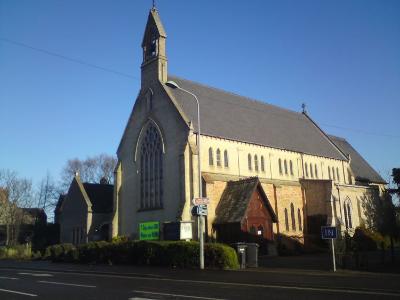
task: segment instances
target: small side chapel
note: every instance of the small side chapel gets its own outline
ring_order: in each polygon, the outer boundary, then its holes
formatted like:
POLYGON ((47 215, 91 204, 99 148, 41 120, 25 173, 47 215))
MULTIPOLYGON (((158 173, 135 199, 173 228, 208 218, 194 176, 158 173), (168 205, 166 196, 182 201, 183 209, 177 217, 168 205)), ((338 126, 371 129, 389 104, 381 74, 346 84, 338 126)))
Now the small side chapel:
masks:
MULTIPOLYGON (((149 221, 170 222, 196 220, 190 215, 191 200, 198 195, 198 184, 201 177, 203 195, 210 199, 205 227, 207 236, 224 241, 233 241, 241 238, 241 233, 248 233, 272 241, 282 236, 303 244, 318 238, 320 225, 332 225, 350 233, 365 221, 364 202, 379 198, 387 183, 377 173, 345 139, 327 135, 306 112, 295 112, 170 75, 166 51, 166 33, 157 10, 153 7, 149 13, 142 43, 141 87, 117 150, 118 163, 115 173, 113 235, 126 235, 138 239, 139 223, 149 221), (193 94, 198 98, 200 109, 201 131, 201 148, 198 144, 199 126, 197 122, 197 106, 193 94), (198 171, 198 154, 201 155, 201 175, 198 171), (172 82, 180 88, 173 88, 166 82, 172 82)), ((195 221, 193 237, 198 235, 195 221)))

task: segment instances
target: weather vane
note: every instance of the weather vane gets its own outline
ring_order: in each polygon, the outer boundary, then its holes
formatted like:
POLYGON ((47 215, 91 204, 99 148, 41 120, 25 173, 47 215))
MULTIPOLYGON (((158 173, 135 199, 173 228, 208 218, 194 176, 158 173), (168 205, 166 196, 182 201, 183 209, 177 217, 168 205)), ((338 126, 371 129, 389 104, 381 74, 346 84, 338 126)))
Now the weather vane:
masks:
POLYGON ((152 8, 154 9, 156 5, 155 2, 155 0, 152 0, 152 8))

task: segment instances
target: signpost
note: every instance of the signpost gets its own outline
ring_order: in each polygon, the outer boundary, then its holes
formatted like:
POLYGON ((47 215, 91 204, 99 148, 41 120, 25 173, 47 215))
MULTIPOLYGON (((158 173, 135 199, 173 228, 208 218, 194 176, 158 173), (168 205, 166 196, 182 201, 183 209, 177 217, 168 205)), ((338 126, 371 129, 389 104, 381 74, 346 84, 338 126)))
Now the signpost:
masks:
POLYGON ((209 198, 205 197, 201 197, 196 198, 193 198, 192 201, 193 205, 208 205, 209 203, 209 198))
POLYGON ((208 214, 208 212, 207 205, 202 204, 200 205, 196 205, 192 207, 191 212, 193 216, 207 216, 208 214))
POLYGON ((331 241, 332 252, 333 266, 333 271, 336 272, 336 268, 335 253, 334 244, 333 240, 337 238, 337 228, 333 226, 321 226, 321 238, 324 239, 330 239, 331 241))

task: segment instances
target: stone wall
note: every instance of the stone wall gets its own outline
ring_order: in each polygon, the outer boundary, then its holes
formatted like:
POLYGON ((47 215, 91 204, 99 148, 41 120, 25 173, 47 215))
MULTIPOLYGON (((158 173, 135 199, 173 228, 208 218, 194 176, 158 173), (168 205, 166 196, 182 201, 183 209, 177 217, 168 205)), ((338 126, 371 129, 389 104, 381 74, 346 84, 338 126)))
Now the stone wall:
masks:
POLYGON ((118 234, 130 236, 134 238, 138 238, 138 229, 139 223, 149 221, 158 221, 163 222, 179 220, 178 212, 182 212, 182 205, 186 202, 184 189, 189 188, 185 185, 184 166, 184 155, 187 142, 189 129, 159 82, 155 82, 154 85, 149 84, 146 88, 151 89, 151 98, 152 104, 150 109, 148 91, 144 90, 137 99, 122 139, 117 153, 120 164, 120 180, 117 184, 119 190, 116 194, 119 212, 118 217, 118 234), (146 127, 149 122, 153 122, 160 130, 163 142, 163 209, 139 211, 140 205, 140 162, 141 130, 146 127))
POLYGON ((77 228, 82 229, 85 236, 81 242, 84 243, 86 242, 91 224, 91 214, 90 209, 83 195, 79 186, 78 182, 74 179, 62 205, 62 209, 60 217, 60 243, 73 243, 73 230, 77 228))

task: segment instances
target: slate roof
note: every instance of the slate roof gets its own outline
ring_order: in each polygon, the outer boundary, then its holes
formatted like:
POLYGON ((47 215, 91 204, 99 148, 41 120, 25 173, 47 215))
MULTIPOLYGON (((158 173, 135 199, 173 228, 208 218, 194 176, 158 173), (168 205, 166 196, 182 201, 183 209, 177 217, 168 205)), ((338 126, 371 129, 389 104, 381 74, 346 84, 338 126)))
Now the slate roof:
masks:
POLYGON ((113 210, 113 185, 107 184, 82 183, 92 205, 92 211, 95 213, 111 213, 113 210))
POLYGON ((28 220, 27 225, 28 223, 32 224, 35 222, 39 222, 46 223, 47 221, 47 215, 44 210, 45 209, 39 208, 21 208, 21 209, 25 215, 29 215, 32 219, 32 220, 30 223, 28 220))
POLYGON ((66 195, 64 194, 60 194, 54 211, 56 212, 54 213, 59 213, 61 210, 62 205, 66 197, 66 195))
MULTIPOLYGON (((182 88, 194 93, 198 98, 200 105, 201 128, 202 134, 282 149, 342 160, 348 159, 340 152, 321 129, 305 114, 292 111, 217 89, 169 75, 168 80, 174 81, 182 88)), ((195 129, 197 132, 197 110, 194 98, 188 94, 177 89, 166 87, 171 93, 182 110, 193 123, 195 129)))
POLYGON ((260 186, 260 191, 264 200, 264 204, 270 213, 274 222, 278 221, 277 220, 276 216, 261 186, 259 179, 256 177, 249 178, 237 181, 229 181, 221 197, 221 199, 216 209, 216 216, 213 224, 218 224, 237 223, 241 221, 245 215, 251 197, 256 189, 260 186))
POLYGON ((368 163, 352 146, 348 141, 343 138, 331 135, 329 135, 330 138, 346 155, 350 155, 351 160, 350 162, 350 166, 355 176, 356 180, 361 182, 386 183, 386 182, 368 163))

